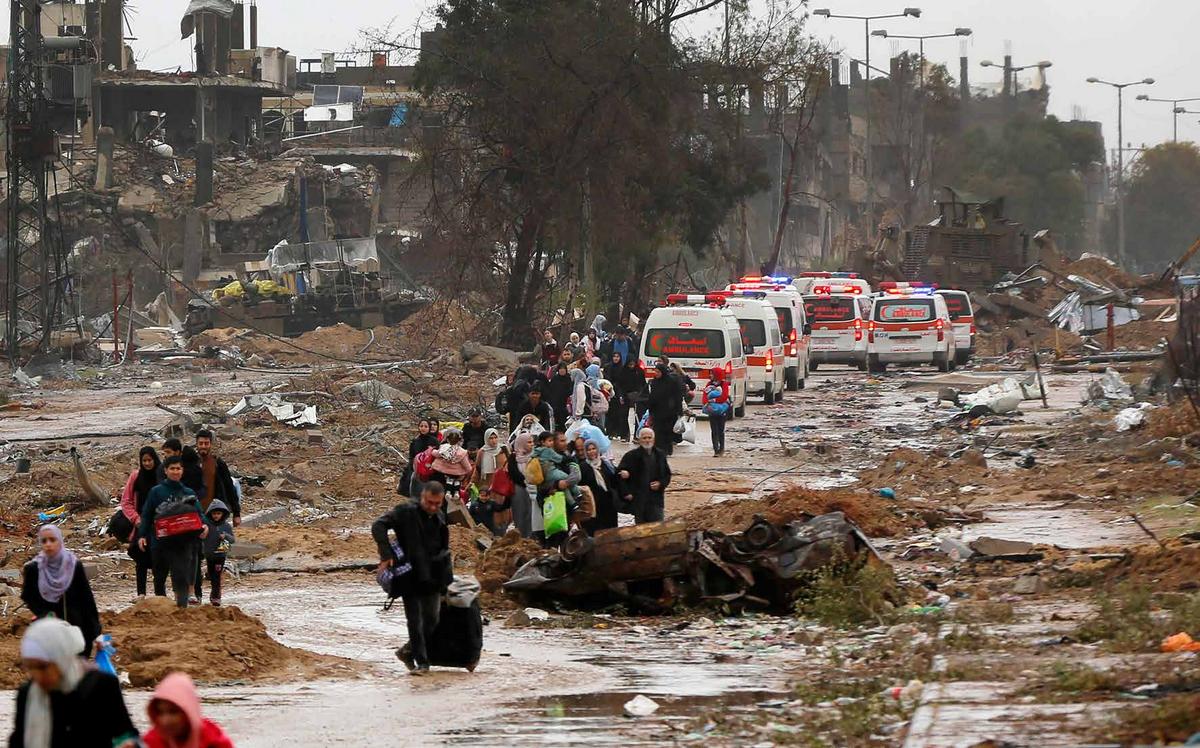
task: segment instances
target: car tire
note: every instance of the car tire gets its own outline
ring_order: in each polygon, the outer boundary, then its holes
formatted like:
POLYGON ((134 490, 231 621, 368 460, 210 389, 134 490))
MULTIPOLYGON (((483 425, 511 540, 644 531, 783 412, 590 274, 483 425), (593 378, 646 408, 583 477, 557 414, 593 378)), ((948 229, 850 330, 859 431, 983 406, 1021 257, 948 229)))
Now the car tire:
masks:
POLYGON ((799 366, 795 367, 789 367, 785 373, 785 389, 794 390, 799 389, 799 366))
POLYGON ((951 369, 951 362, 948 352, 945 354, 934 354, 934 362, 939 372, 949 372, 951 369))
POLYGON ((887 365, 879 360, 878 354, 872 354, 868 356, 867 367, 868 372, 875 373, 880 373, 885 371, 887 365))
POLYGON ((819 362, 810 362, 808 368, 809 372, 817 371, 819 366, 819 362))
POLYGON ((970 356, 970 351, 956 351, 955 362, 958 366, 964 365, 969 362, 970 356))
POLYGON ((744 418, 746 415, 746 407, 744 403, 742 405, 734 408, 733 413, 735 418, 744 418))
POLYGON ((799 379, 798 384, 798 389, 801 390, 805 389, 806 385, 807 377, 807 370, 805 376, 799 379))
POLYGON ((773 383, 768 383, 764 385, 763 402, 766 405, 770 405, 775 403, 775 395, 773 385, 773 383))

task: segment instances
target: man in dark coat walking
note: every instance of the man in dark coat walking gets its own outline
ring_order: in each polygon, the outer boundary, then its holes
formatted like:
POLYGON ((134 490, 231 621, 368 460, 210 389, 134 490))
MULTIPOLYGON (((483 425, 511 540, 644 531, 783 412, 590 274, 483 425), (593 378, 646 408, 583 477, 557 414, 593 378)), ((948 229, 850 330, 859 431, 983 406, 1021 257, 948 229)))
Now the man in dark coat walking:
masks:
POLYGON ((645 428, 638 435, 639 446, 625 453, 616 471, 622 482, 625 502, 631 502, 636 524, 662 521, 664 517, 665 491, 671 480, 671 473, 666 454, 655 445, 655 431, 645 428))
POLYGON ((441 511, 446 489, 437 480, 424 483, 419 504, 403 503, 375 521, 370 528, 380 556, 379 572, 398 563, 411 565, 411 569, 401 577, 400 591, 404 607, 414 667, 411 674, 419 676, 428 674, 430 665, 427 644, 439 621, 442 597, 452 581, 452 563, 447 525, 441 511), (388 535, 389 529, 395 533, 397 545, 404 555, 404 559, 398 559, 388 535))

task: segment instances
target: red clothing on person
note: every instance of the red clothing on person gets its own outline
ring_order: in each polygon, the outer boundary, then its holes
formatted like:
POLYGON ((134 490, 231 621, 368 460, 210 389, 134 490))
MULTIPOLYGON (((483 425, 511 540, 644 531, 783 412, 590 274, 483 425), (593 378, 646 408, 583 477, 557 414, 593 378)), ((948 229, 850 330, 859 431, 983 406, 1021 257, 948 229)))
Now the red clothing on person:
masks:
POLYGON ((711 380, 705 388, 702 400, 702 404, 707 404, 708 402, 729 403, 729 386, 728 382, 724 377, 725 373, 723 368, 718 367, 714 367, 711 372, 711 380), (718 396, 710 399, 708 395, 708 391, 714 384, 719 385, 721 390, 718 396))
POLYGON ((160 682, 147 706, 147 711, 153 724, 153 703, 157 700, 167 701, 175 705, 187 716, 191 729, 187 740, 179 743, 161 734, 157 728, 153 728, 142 737, 143 743, 149 748, 234 748, 234 744, 218 725, 204 718, 201 714, 199 698, 191 678, 184 673, 176 672, 168 675, 160 682))

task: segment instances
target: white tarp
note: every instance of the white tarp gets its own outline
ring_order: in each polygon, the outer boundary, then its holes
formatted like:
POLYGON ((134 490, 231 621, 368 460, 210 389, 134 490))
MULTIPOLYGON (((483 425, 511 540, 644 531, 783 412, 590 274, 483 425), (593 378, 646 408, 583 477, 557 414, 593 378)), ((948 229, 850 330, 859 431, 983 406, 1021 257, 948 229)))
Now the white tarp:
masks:
POLYGON ((1114 420, 1117 432, 1124 432, 1139 428, 1145 424, 1146 418, 1145 411, 1151 407, 1148 403, 1142 403, 1137 406, 1123 409, 1117 415, 1114 420))
POLYGON ((339 104, 321 105, 307 107, 304 111, 304 122, 349 122, 354 120, 354 105, 350 103, 339 104))
POLYGON ((1020 402, 1040 398, 1040 392, 1034 379, 1024 383, 1013 377, 1009 377, 1004 380, 985 387, 975 393, 961 397, 959 402, 968 408, 972 408, 979 405, 986 405, 994 412, 998 414, 1014 411, 1018 409, 1020 402))

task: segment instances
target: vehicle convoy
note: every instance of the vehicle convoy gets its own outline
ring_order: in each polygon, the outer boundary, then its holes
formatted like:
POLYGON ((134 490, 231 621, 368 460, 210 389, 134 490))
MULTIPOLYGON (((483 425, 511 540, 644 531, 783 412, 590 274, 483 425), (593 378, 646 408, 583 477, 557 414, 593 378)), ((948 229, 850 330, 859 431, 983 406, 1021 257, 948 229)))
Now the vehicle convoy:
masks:
POLYGON ((806 383, 810 360, 809 322, 805 313, 802 297, 792 282, 792 277, 745 276, 726 287, 727 291, 750 290, 764 291, 766 300, 775 310, 781 334, 784 340, 784 376, 786 388, 792 390, 804 389, 806 383))
POLYGON ((947 306, 954 329, 956 350, 955 361, 956 365, 962 365, 968 362, 975 352, 975 344, 976 328, 970 295, 965 291, 954 289, 941 289, 936 292, 945 298, 947 306))
POLYGON ((713 367, 724 368, 729 385, 734 417, 744 417, 748 394, 747 361, 738 320, 732 310, 727 307, 727 297, 722 293, 705 294, 670 294, 666 300, 666 305, 652 310, 645 321, 640 354, 642 365, 649 375, 653 371, 658 357, 665 356, 682 367, 694 381, 699 392, 706 388, 713 367))
POLYGON ((811 326, 809 353, 810 370, 816 370, 820 364, 829 363, 851 365, 863 370, 867 368, 867 342, 866 329, 870 316, 871 298, 860 294, 858 286, 832 283, 825 285, 814 285, 811 294, 803 297, 806 314, 811 326))
POLYGON ((746 290, 719 292, 726 297, 726 305, 736 318, 740 329, 742 346, 746 353, 747 371, 747 393, 761 395, 765 404, 771 404, 782 401, 785 387, 784 370, 784 344, 775 310, 766 300, 766 293, 762 291, 746 290))
POLYGON ((873 298, 867 330, 868 369, 874 372, 883 371, 888 364, 934 364, 941 372, 954 369, 956 349, 954 327, 951 321, 945 297, 936 293, 933 287, 917 283, 884 282, 873 298))

